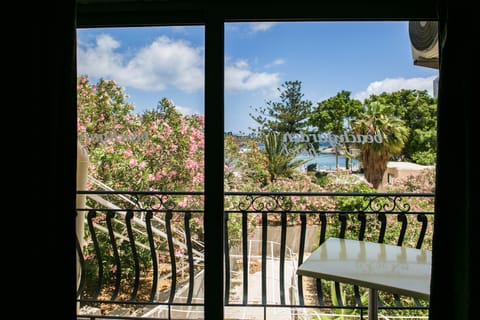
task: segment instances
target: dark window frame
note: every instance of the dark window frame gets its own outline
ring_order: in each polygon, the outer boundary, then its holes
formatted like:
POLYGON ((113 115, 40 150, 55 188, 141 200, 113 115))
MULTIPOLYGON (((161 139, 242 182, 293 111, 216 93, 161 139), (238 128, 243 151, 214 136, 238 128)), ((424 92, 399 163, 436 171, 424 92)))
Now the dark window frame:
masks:
POLYGON ((216 213, 205 216, 205 319, 223 319, 223 301, 219 292, 223 292, 223 260, 217 257, 223 257, 223 221, 221 213, 223 209, 223 161, 224 105, 223 101, 224 89, 224 26, 225 22, 254 21, 377 21, 437 20, 436 1, 426 1, 410 0, 393 2, 383 1, 367 3, 353 0, 324 3, 302 0, 293 2, 279 1, 270 3, 266 1, 247 1, 231 3, 216 3, 212 1, 174 1, 78 0, 76 8, 76 28, 154 26, 197 25, 205 25, 205 202, 205 211, 216 213))

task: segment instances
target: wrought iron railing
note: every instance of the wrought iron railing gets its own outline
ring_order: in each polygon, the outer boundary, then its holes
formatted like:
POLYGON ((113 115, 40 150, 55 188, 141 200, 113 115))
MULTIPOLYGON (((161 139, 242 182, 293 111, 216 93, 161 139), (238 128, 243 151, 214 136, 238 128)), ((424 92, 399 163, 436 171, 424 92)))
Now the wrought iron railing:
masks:
MULTIPOLYGON (((226 318, 265 319, 273 316, 277 318, 314 319, 322 314, 365 315, 367 288, 296 275, 296 269, 314 248, 330 237, 357 239, 427 249, 431 249, 434 213, 434 194, 412 193, 303 193, 279 192, 275 193, 225 192, 224 226, 225 293, 223 297, 226 318)), ((198 319, 203 317, 203 214, 203 192, 144 192, 82 191, 77 194, 85 198, 84 205, 77 209, 78 293, 78 319, 126 318, 159 319, 198 319)), ((422 316, 428 315, 428 302, 381 292, 379 310, 384 313, 422 316)))

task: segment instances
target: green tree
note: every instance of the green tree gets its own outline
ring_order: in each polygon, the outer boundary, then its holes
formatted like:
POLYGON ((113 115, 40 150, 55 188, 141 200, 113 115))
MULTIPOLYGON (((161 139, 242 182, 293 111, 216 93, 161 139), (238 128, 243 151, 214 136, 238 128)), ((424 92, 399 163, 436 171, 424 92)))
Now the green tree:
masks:
POLYGON ((123 89, 111 80, 101 80, 95 85, 90 83, 87 76, 80 76, 77 85, 77 99, 78 131, 79 141, 88 151, 90 166, 88 174, 117 190, 173 190, 190 191, 203 190, 203 156, 204 152, 203 117, 196 115, 185 116, 178 112, 172 102, 165 98, 160 101, 156 109, 145 111, 141 114, 133 113, 134 106, 127 102, 123 89))
POLYGON ((259 128, 250 128, 254 133, 258 134, 271 132, 279 134, 290 133, 300 133, 306 130, 308 123, 308 119, 311 110, 312 102, 304 99, 301 90, 301 81, 287 81, 282 84, 281 88, 276 88, 280 93, 280 102, 268 101, 266 107, 254 108, 256 115, 250 113, 250 117, 259 124, 259 128))
POLYGON ((301 151, 301 146, 293 144, 291 149, 285 151, 285 145, 281 140, 280 135, 270 132, 261 135, 261 137, 254 139, 250 139, 245 142, 246 150, 241 151, 232 134, 225 137, 225 187, 229 190, 236 190, 236 186, 242 187, 243 191, 251 191, 244 188, 251 188, 251 190, 256 190, 274 182, 279 178, 292 179, 296 173, 301 172, 296 169, 310 160, 309 158, 298 159, 297 156, 301 151), (263 148, 259 147, 259 144, 263 144, 263 148), (256 187, 251 187, 256 184, 256 187))
POLYGON ((241 142, 241 144, 245 149, 241 150, 240 146, 236 138, 232 135, 227 135, 224 140, 225 144, 225 172, 224 179, 225 190, 232 191, 257 191, 262 187, 268 184, 269 176, 267 168, 267 161, 265 153, 260 148, 256 140, 249 138, 241 142))
POLYGON ((133 121, 128 117, 132 112, 134 105, 125 101, 127 97, 123 88, 118 86, 115 81, 111 80, 100 79, 96 84, 91 84, 87 76, 80 76, 77 80, 77 87, 78 123, 78 135, 81 142, 86 146, 87 144, 92 148, 98 147, 126 132, 134 132, 137 122, 133 121))
POLYGON ((273 132, 270 132, 263 135, 261 139, 265 147, 265 151, 267 160, 267 170, 269 173, 269 178, 270 182, 274 182, 280 176, 291 178, 295 170, 302 165, 309 161, 309 159, 300 159, 296 158, 301 150, 301 145, 292 146, 293 149, 289 149, 288 152, 284 152, 285 144, 281 142, 281 137, 273 132))
POLYGON ((363 143, 357 143, 360 150, 362 163, 366 180, 371 183, 376 190, 382 182, 383 175, 387 167, 388 162, 392 156, 399 154, 402 150, 408 138, 409 129, 405 126, 405 122, 397 117, 391 115, 393 106, 382 104, 378 102, 373 102, 365 105, 364 114, 357 119, 352 121, 351 125, 354 133, 360 135, 368 136, 373 138, 363 143))
POLYGON ((432 165, 436 163, 437 125, 437 106, 436 99, 430 96, 426 90, 414 90, 405 89, 390 93, 383 93, 379 95, 373 95, 364 101, 366 104, 376 101, 381 103, 395 106, 391 114, 400 118, 405 121, 405 125, 410 129, 408 139, 401 153, 396 158, 415 162, 424 165, 432 165))
MULTIPOLYGON (((351 92, 343 90, 334 96, 318 103, 316 107, 314 107, 308 123, 320 132, 324 133, 328 133, 336 135, 341 135, 350 131, 351 131, 349 124, 351 120, 356 118, 361 113, 363 106, 359 100, 351 99, 350 96, 351 92)), ((336 159, 336 168, 338 168, 338 157, 340 149, 344 149, 346 152, 346 159, 349 160, 349 145, 340 143, 335 147, 336 159)), ((348 169, 348 162, 346 166, 348 169)))

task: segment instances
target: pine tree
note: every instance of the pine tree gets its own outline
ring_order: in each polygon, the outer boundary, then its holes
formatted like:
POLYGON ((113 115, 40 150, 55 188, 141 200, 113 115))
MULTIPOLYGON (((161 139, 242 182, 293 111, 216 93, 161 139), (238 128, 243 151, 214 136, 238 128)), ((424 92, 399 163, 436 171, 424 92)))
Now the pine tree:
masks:
POLYGON ((282 84, 281 88, 276 88, 280 93, 280 102, 268 101, 265 107, 254 108, 256 115, 250 113, 250 117, 259 124, 259 128, 249 128, 258 136, 270 133, 278 134, 291 133, 300 133, 305 131, 308 125, 307 121, 311 111, 312 101, 304 100, 301 91, 301 81, 287 81, 282 84))

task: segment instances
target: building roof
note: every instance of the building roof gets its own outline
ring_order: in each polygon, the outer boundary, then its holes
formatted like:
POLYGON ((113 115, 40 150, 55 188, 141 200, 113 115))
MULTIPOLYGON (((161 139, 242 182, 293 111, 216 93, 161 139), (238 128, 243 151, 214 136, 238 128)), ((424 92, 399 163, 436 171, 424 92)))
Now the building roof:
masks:
POLYGON ((430 168, 432 168, 435 166, 430 166, 422 165, 410 162, 396 161, 389 161, 387 164, 387 168, 395 168, 399 170, 422 170, 430 168))

